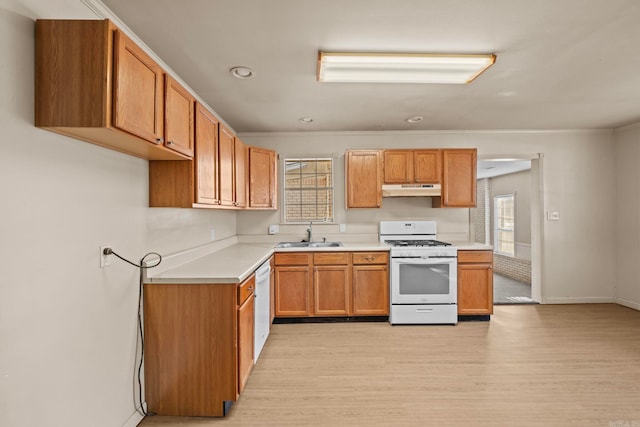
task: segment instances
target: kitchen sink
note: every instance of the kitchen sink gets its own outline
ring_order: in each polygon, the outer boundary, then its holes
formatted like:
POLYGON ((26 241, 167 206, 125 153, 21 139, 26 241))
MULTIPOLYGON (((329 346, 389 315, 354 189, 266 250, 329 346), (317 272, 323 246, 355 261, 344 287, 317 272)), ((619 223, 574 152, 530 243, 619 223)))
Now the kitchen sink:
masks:
POLYGON ((322 248, 339 247, 343 246, 342 242, 279 242, 276 246, 276 248, 322 248))

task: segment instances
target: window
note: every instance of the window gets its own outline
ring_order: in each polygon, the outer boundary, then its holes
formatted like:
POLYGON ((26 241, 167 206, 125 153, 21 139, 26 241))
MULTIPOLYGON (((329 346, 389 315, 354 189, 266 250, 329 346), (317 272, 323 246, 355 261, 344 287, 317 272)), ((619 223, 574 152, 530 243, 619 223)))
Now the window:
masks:
POLYGON ((332 159, 285 159, 284 194, 284 223, 315 222, 333 222, 334 209, 333 204, 333 164, 332 159))
POLYGON ((494 196, 494 251, 497 253, 510 256, 515 256, 515 230, 514 226, 515 222, 515 194, 494 196))

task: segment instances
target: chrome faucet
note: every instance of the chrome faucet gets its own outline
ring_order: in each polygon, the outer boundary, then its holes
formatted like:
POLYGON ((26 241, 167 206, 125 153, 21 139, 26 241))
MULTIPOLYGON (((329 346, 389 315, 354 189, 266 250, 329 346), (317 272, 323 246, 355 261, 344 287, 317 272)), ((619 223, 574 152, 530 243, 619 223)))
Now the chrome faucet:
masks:
POLYGON ((309 226, 306 230, 307 234, 307 242, 311 242, 312 238, 312 222, 310 222, 309 226))

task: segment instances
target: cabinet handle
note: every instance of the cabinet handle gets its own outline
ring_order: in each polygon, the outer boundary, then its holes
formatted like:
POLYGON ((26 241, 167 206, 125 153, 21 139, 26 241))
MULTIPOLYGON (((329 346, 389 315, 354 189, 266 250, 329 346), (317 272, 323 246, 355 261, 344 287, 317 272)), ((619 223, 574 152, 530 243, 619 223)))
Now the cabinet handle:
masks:
POLYGON ((158 138, 156 138, 156 144, 160 144, 164 142, 164 138, 162 137, 158 138))
POLYGON ((253 291, 254 288, 252 287, 248 287, 248 291, 253 291))
POLYGON ((171 146, 175 144, 173 140, 169 140, 167 143, 168 146, 171 146))
POLYGON ((365 256, 365 260, 370 262, 375 260, 375 257, 371 256, 367 256, 366 258, 365 256))

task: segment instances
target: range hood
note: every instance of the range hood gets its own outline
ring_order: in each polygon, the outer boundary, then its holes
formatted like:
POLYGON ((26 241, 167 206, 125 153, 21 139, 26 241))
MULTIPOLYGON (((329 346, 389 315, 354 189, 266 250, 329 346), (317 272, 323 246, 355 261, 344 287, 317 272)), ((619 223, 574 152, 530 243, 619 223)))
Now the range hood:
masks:
POLYGON ((384 184, 382 187, 382 197, 404 197, 437 196, 441 196, 441 184, 384 184))

